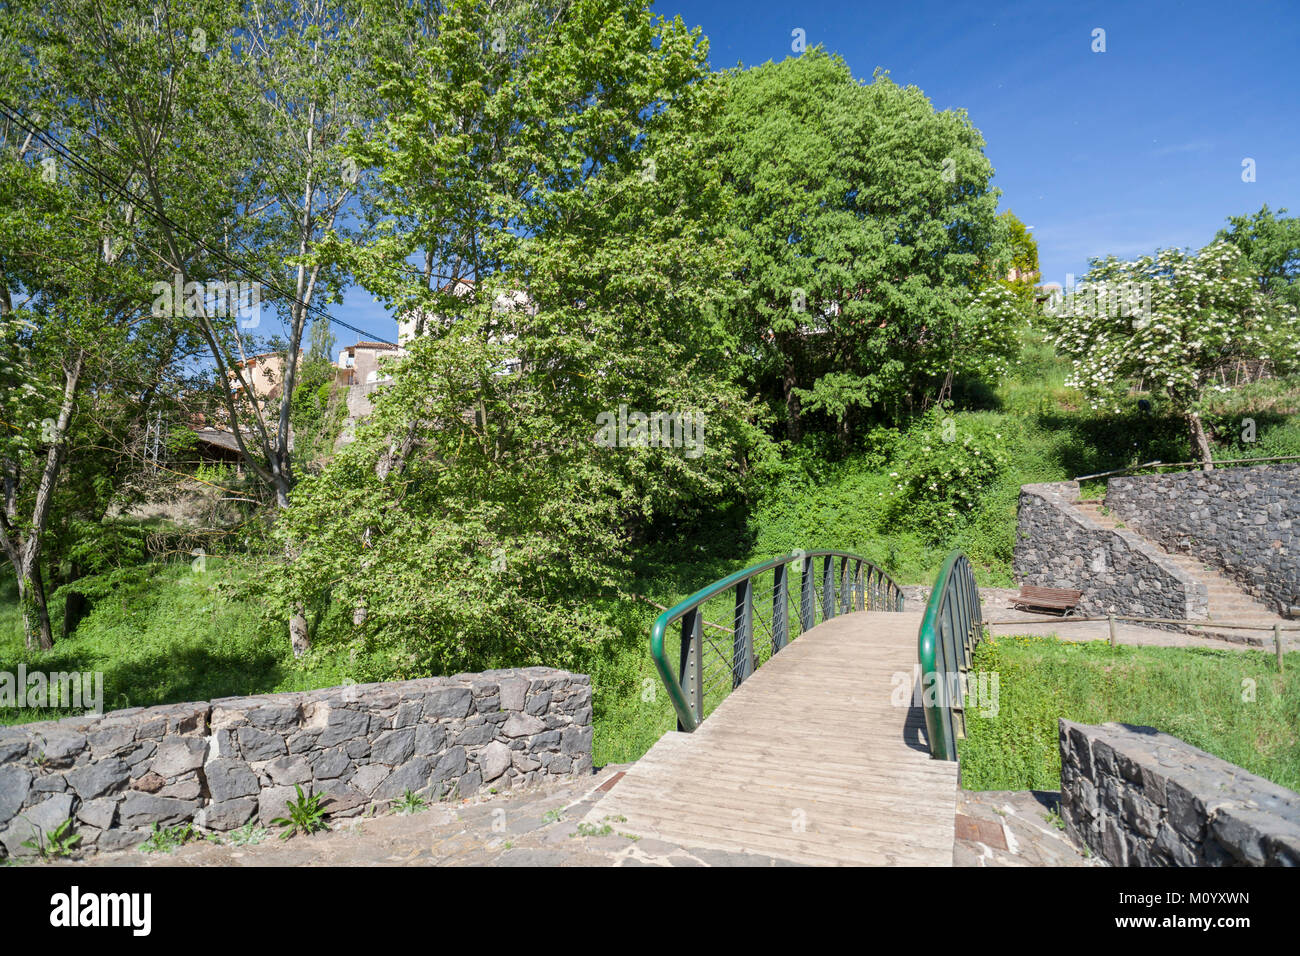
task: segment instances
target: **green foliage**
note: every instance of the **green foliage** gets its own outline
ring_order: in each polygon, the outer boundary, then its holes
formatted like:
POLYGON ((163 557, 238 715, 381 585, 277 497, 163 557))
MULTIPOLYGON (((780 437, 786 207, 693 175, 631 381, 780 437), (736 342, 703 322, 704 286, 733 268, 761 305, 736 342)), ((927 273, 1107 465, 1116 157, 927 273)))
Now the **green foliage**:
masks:
POLYGON ((322 806, 323 794, 314 794, 309 797, 304 795, 300 785, 295 785, 296 799, 288 801, 286 805, 288 816, 275 818, 270 822, 282 828, 280 839, 287 839, 299 833, 307 835, 329 829, 329 825, 325 819, 326 812, 322 806))
POLYGON ((266 569, 267 607, 279 616, 305 597, 321 618, 365 621, 332 635, 357 653, 391 652, 398 677, 526 664, 571 666, 616 637, 616 595, 636 540, 654 521, 687 520, 739 496, 765 446, 754 406, 728 369, 729 337, 714 316, 725 302, 732 262, 723 243, 701 240, 701 224, 722 213, 719 180, 700 144, 717 99, 699 36, 623 0, 579 0, 549 28, 507 57, 484 57, 498 25, 486 4, 452 3, 438 31, 378 67, 394 105, 374 138, 355 149, 379 181, 378 205, 394 215, 365 242, 336 250, 363 263, 371 291, 409 307, 424 327, 352 443, 318 475, 304 478, 276 531, 292 565, 266 569), (602 439, 602 420, 621 411, 688 415, 701 426, 690 446, 602 439), (458 254, 478 284, 464 296, 430 289, 404 266, 419 248, 443 262, 458 254), (449 131, 443 149, 428 150, 429 123, 449 131), (499 154, 488 170, 475 164, 499 154), (449 193, 448 180, 469 192, 449 193))
POLYGON ((76 845, 82 841, 81 835, 72 833, 73 820, 70 818, 60 823, 47 835, 38 828, 36 834, 33 838, 23 841, 22 845, 35 851, 42 860, 49 860, 71 857, 76 851, 76 845))
POLYGON ((341 396, 335 397, 334 384, 336 371, 330 359, 317 359, 313 356, 304 359, 291 404, 291 416, 295 437, 295 456, 302 469, 309 471, 318 469, 322 461, 330 455, 345 413, 345 406, 341 396))
POLYGON ((408 815, 421 812, 427 808, 427 802, 423 797, 407 789, 401 798, 394 802, 391 812, 397 815, 408 815))
POLYGON ((895 480, 889 513, 892 520, 923 533, 930 541, 943 542, 959 522, 975 510, 1008 461, 1005 440, 995 424, 980 416, 965 416, 959 419, 939 409, 932 409, 910 429, 901 449, 896 471, 889 474, 895 480))
POLYGON ((726 73, 727 104, 712 133, 732 197, 729 235, 744 259, 743 287, 728 313, 744 340, 745 371, 781 408, 792 437, 800 434, 799 414, 816 413, 846 433, 882 409, 897 418, 950 374, 988 374, 1011 352, 1018 315, 1013 311, 976 307, 976 295, 1008 261, 1007 230, 995 218, 997 197, 982 138, 963 112, 936 112, 919 88, 898 86, 880 71, 868 85, 855 80, 843 60, 817 47, 784 61, 726 73))
POLYGON ((1216 239, 1229 241, 1243 253, 1247 270, 1255 279, 1261 291, 1300 310, 1300 217, 1284 217, 1286 209, 1280 209, 1275 213, 1265 204, 1260 211, 1249 216, 1228 217, 1229 227, 1218 232, 1216 239))
POLYGON ((1117 721, 1156 728, 1293 790, 1300 784, 1300 745, 1293 730, 1300 721, 1300 653, 1289 653, 1281 676, 1270 652, 1110 646, 1104 641, 1072 643, 1054 638, 998 637, 978 645, 972 671, 1000 675, 997 716, 980 716, 977 710, 968 711, 967 739, 961 742, 962 787, 979 790, 1060 789, 1059 717, 1090 724, 1117 721))
POLYGON ((234 846, 257 845, 264 840, 268 832, 266 828, 259 827, 252 821, 243 826, 231 831, 225 835, 225 840, 234 846))
POLYGON ((150 835, 138 848, 140 853, 170 853, 179 847, 199 836, 198 832, 188 823, 174 825, 165 828, 155 823, 150 835))
MULTIPOLYGON (((104 707, 110 709, 338 684, 349 674, 338 667, 296 673, 286 662, 281 639, 261 626, 259 607, 238 594, 233 586, 251 571, 243 562, 209 557, 204 573, 193 572, 189 560, 171 565, 152 564, 128 567, 76 582, 92 598, 92 608, 74 634, 47 652, 26 651, 12 581, 0 579, 0 670, 14 672, 21 661, 31 670, 104 672, 104 707)), ((67 717, 68 712, 0 708, 0 724, 67 717)))
POLYGON ((1125 263, 1113 257, 1094 261, 1078 292, 1051 309, 1057 349, 1074 360, 1075 367, 1070 382, 1086 391, 1095 406, 1117 412, 1134 379, 1164 398, 1173 413, 1188 420, 1198 461, 1210 455, 1196 407, 1221 366, 1242 359, 1261 359, 1284 371, 1294 367, 1300 353, 1300 313, 1292 306, 1262 294, 1248 276, 1238 247, 1221 239, 1192 255, 1169 249, 1125 263))

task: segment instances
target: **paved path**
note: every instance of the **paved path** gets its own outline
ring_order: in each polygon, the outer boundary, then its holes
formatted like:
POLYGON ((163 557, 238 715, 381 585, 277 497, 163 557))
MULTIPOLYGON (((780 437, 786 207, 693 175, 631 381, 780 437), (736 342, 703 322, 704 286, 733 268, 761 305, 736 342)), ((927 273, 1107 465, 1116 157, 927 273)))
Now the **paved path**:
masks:
POLYGON ((595 813, 595 824, 583 819, 607 795, 608 785, 625 767, 607 766, 595 774, 433 805, 409 816, 390 813, 339 820, 330 831, 280 841, 275 830, 256 830, 250 842, 236 842, 231 834, 202 838, 168 852, 143 853, 139 849, 99 854, 77 861, 63 861, 49 865, 113 867, 368 866, 491 866, 495 867, 644 866, 679 867, 738 866, 786 866, 795 864, 759 853, 725 851, 707 847, 681 846, 637 837, 625 831, 623 822, 604 812, 595 813))
POLYGON ((894 701, 898 674, 911 685, 921 613, 860 612, 837 617, 805 633, 762 667, 713 711, 694 734, 668 733, 624 774, 586 820, 590 825, 614 816, 622 830, 666 843, 750 851, 810 864, 952 865, 958 771, 955 763, 932 760, 924 743, 922 714, 906 692, 901 706, 894 701))

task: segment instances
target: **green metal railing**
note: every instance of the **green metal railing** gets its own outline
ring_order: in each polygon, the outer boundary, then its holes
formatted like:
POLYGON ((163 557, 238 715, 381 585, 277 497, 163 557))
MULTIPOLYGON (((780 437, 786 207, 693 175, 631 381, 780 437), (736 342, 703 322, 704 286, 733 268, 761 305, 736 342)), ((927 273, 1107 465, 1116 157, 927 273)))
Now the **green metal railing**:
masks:
POLYGON ((835 551, 796 552, 742 570, 701 589, 658 616, 651 630, 651 654, 675 709, 680 731, 693 732, 727 695, 794 638, 829 618, 856 610, 903 610, 903 595, 897 584, 883 570, 857 554, 835 551), (771 573, 771 589, 760 589, 760 576, 771 573), (681 621, 679 635, 670 634, 671 624, 681 621))
POLYGON ((965 736, 965 702, 966 682, 974 650, 982 634, 982 618, 978 591, 971 564, 962 552, 954 550, 946 559, 939 573, 925 610, 919 632, 918 643, 922 703, 931 753, 935 759, 957 760, 957 740, 965 736))

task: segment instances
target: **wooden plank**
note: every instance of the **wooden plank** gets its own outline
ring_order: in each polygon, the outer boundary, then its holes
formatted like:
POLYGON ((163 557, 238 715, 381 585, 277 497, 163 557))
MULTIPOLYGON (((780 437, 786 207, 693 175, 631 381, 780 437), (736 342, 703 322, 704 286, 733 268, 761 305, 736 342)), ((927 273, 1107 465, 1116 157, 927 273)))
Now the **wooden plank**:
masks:
POLYGON ((908 706, 893 705, 897 673, 913 674, 920 613, 856 612, 837 617, 797 637, 720 703, 694 734, 667 733, 587 815, 590 822, 621 815, 620 828, 686 845, 762 853, 801 863, 950 864, 955 829, 957 768, 909 745, 921 743, 924 721, 908 690, 908 706), (803 812, 804 831, 792 825, 795 811, 803 812))

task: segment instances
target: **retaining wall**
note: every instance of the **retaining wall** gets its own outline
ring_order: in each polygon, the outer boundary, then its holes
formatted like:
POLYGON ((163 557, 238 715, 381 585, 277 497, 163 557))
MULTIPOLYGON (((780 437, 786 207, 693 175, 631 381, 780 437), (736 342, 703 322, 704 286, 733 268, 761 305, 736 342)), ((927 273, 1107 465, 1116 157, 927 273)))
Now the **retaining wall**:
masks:
POLYGON ((1072 504, 1080 494, 1077 481, 1024 485, 1019 497, 1017 537, 1012 565, 1017 579, 1025 585, 1075 589, 1084 592, 1078 610, 1089 617, 1111 613, 1181 619, 1208 617, 1208 592, 1204 583, 1191 577, 1148 542, 1129 530, 1102 528, 1072 504))
POLYGON ((1275 465, 1113 478, 1108 483, 1106 504, 1127 524, 1170 551, 1186 552, 1220 569, 1279 614, 1300 617, 1300 465, 1275 465))
POLYGON ((1121 724, 1087 725, 1059 720, 1062 795, 1060 812, 1070 835, 1116 866, 1300 866, 1300 795, 1153 728, 1121 724))
POLYGON ((447 677, 131 709, 92 716, 0 728, 0 854, 29 855, 23 843, 71 818, 87 849, 120 849, 144 840, 155 824, 166 826, 188 822, 208 831, 228 831, 254 820, 264 826, 282 815, 298 784, 306 794, 326 794, 325 807, 332 816, 350 816, 403 797, 407 789, 431 799, 472 794, 482 786, 515 787, 542 779, 590 773, 592 729, 590 678, 547 668, 526 668, 447 677))

